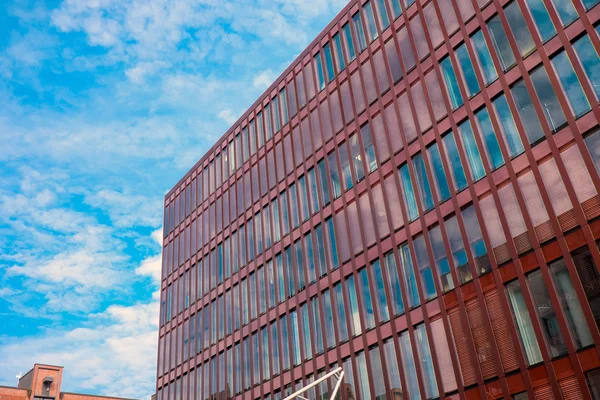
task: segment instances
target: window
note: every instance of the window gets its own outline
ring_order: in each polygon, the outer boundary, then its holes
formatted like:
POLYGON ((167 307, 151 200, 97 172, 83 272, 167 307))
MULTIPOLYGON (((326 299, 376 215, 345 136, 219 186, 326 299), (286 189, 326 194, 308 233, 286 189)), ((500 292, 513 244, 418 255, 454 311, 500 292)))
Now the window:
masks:
POLYGON ((523 152, 524 148, 507 101, 505 95, 501 95, 501 96, 492 101, 501 126, 502 135, 506 143, 510 157, 515 157, 523 152))
POLYGON ((369 283, 368 273, 366 267, 359 272, 359 279, 362 298, 362 308, 364 312, 365 327, 367 330, 371 329, 375 327, 375 322, 373 304, 369 283))
POLYGON ((437 143, 433 143, 427 150, 430 166, 433 172, 435 179, 433 180, 437 195, 440 199, 440 201, 444 201, 450 198, 450 191, 445 171, 437 143))
MULTIPOLYGON (((325 164, 325 160, 321 159, 318 163, 317 166, 321 185, 321 189, 320 193, 321 199, 323 206, 329 204, 330 200, 329 185, 328 172, 325 164)), ((336 168, 337 171, 337 165, 336 168)))
POLYGON ((591 398, 594 400, 600 399, 600 369, 596 369, 586 373, 586 380, 591 394, 591 398))
POLYGON ((538 117, 532 102, 531 98, 523 80, 521 80, 511 88, 511 93, 515 101, 519 115, 524 126, 525 132, 528 138, 530 144, 535 144, 546 136, 543 131, 538 117))
POLYGON ((311 359, 312 357, 311 327, 309 316, 309 310, 308 303, 305 303, 300 306, 300 310, 302 325, 302 330, 304 341, 304 359, 311 359))
POLYGON ((480 87, 470 58, 465 44, 464 43, 455 50, 459 65, 462 72, 463 78, 466 85, 467 93, 469 97, 471 97, 480 92, 480 87))
POLYGON ((507 290, 513 316, 515 322, 517 326, 521 343, 526 355, 529 365, 535 364, 542 361, 542 357, 528 309, 524 297, 521 286, 519 281, 513 281, 507 285, 507 290))
POLYGON ((462 211, 462 215, 469 244, 477 267, 480 274, 484 273, 490 270, 491 266, 484 241, 483 240, 480 228, 475 211, 474 207, 471 206, 462 211))
POLYGON ((400 283, 398 275, 398 268, 397 270, 394 254, 391 252, 385 255, 384 260, 387 273, 387 279, 389 283, 390 287, 390 293, 391 299, 390 303, 391 309, 393 315, 399 315, 404 313, 404 307, 400 283))
POLYGON ((403 277, 407 288, 408 300, 408 304, 410 308, 420 305, 420 299, 419 295, 415 276, 411 256, 411 252, 408 243, 400 247, 399 251, 401 259, 401 265, 403 277))
POLYGON ((400 0, 390 0, 392 7, 393 18, 395 19, 399 17, 402 13, 402 9, 400 5, 400 0))
POLYGON ((327 79, 329 83, 330 82, 335 78, 335 72, 334 68, 333 57, 330 43, 326 43, 323 48, 325 59, 327 75, 327 79))
POLYGON ((424 381, 425 395, 427 399, 430 399, 438 397, 438 389, 436 381, 434 368, 428 340, 426 328, 424 324, 421 324, 415 327, 415 335, 417 343, 418 357, 421 363, 421 369, 424 376, 424 381))
POLYGON ((348 190, 353 187, 353 179, 350 164, 347 148, 345 143, 342 143, 338 149, 339 153, 341 166, 342 170, 342 175, 344 186, 344 190, 348 190))
POLYGON ((378 37, 378 33, 376 25, 372 7, 371 2, 367 2, 363 7, 364 12, 366 17, 368 31, 370 40, 373 41, 378 37))
MULTIPOLYGON (((260 334, 262 341, 262 350, 261 350, 263 357, 263 372, 262 379, 265 380, 270 378, 269 355, 268 331, 268 328, 264 328, 260 330, 260 334)), ((232 360, 230 358, 229 363, 231 364, 232 360)), ((233 365, 229 365, 230 369, 233 365)), ((232 376, 229 377, 232 379, 232 376)))
POLYGON ((462 190, 467 187, 467 181, 463 167, 461 162, 460 157, 457 146, 454 136, 453 132, 448 132, 442 139, 445 150, 447 154, 449 163, 451 170, 451 175, 454 188, 458 191, 462 190))
POLYGON ((560 329, 555 310, 540 270, 528 274, 527 279, 529 286, 539 318, 541 322, 541 327, 543 332, 552 357, 555 357, 567 353, 567 348, 560 329))
POLYGON ((340 177, 337 162, 336 154, 337 153, 333 152, 328 155, 328 159, 330 178, 333 191, 333 195, 334 199, 338 198, 342 193, 340 181, 340 177))
POLYGON ((414 239, 415 256, 417 261, 417 266, 420 272, 422 289, 426 299, 427 300, 431 299, 437 296, 434 279, 429 261, 429 255, 423 235, 421 235, 414 239))
POLYGON ((370 389, 367 371, 368 371, 365 358, 365 353, 362 351, 356 355, 357 370, 359 371, 358 376, 358 391, 360 394, 360 399, 370 399, 370 389))
POLYGON ((385 321, 389 320, 389 313, 387 300, 385 292, 384 279, 382 274, 380 262, 377 259, 372 265, 372 271, 374 279, 375 287, 375 303, 377 311, 379 317, 379 321, 385 321))
POLYGON ((488 47, 482 32, 483 31, 479 30, 471 37, 471 39, 479 65, 483 75, 486 85, 488 85, 497 79, 498 75, 495 67, 488 47))
POLYGON ((594 47, 588 35, 585 35, 572 44, 582 65, 588 79, 595 93, 597 98, 600 98, 600 58, 597 51, 594 47))
POLYGON ((333 290, 335 298, 335 309, 337 317, 337 329, 339 336, 339 341, 346 341, 348 338, 348 332, 346 320, 346 314, 344 305, 344 301, 342 287, 342 283, 338 283, 334 286, 333 290))
POLYGON ((365 151, 365 159, 369 172, 374 172, 377 168, 377 162, 371 136, 371 133, 369 124, 367 124, 362 127, 360 131, 365 151))
POLYGON ((312 316, 314 331, 314 342, 315 350, 316 354, 319 354, 323 352, 323 341, 321 324, 319 304, 317 297, 313 297, 310 301, 312 316))
POLYGON ((325 87, 325 80, 322 62, 321 55, 322 54, 318 53, 314 56, 314 59, 316 67, 319 86, 319 90, 323 90, 325 87))
POLYGON ((384 30, 388 27, 390 23, 386 7, 385 0, 377 0, 377 7, 379 15, 379 20, 381 24, 382 30, 384 30))
POLYGON ((360 144, 359 143, 357 134, 353 134, 349 139, 350 149, 351 151, 352 163, 354 170, 355 175, 358 182, 364 178, 365 174, 363 163, 363 158, 361 154, 360 144))
POLYGON ((558 298, 570 332, 575 342, 576 347, 580 348, 593 344, 593 340, 580 303, 565 263, 564 258, 554 262, 549 265, 550 269, 557 292, 558 298))
POLYGON ((524 57, 530 53, 535 47, 535 43, 534 43, 524 18, 517 2, 513 2, 504 9, 505 14, 509 25, 518 47, 520 54, 524 57))
POLYGON ((276 95, 272 100, 271 103, 273 106, 273 111, 274 129, 274 133, 278 132, 281 128, 281 119, 279 103, 279 100, 276 95))
POLYGON ((562 88, 566 95, 570 105, 572 113, 575 117, 579 117, 591 109, 590 105, 577 76, 565 51, 563 51, 551 59, 553 66, 559 78, 562 88))
POLYGON ((351 327, 352 335, 355 336, 360 335, 362 332, 360 316, 355 283, 353 275, 346 280, 346 286, 348 294, 350 306, 351 318, 351 327))
POLYGON ((290 312, 291 331, 292 337, 291 346, 292 344, 292 349, 293 365, 299 365, 301 361, 300 346, 299 330, 298 323, 298 318, 296 310, 290 312))
POLYGON ((484 177, 486 173, 484 169, 478 146, 477 146, 470 122, 467 120, 458 127, 466 152, 472 177, 476 181, 484 177))
POLYGON ((588 247, 584 247, 576 251, 572 254, 574 263, 580 280, 583 286, 586 297, 597 325, 600 327, 600 274, 593 260, 592 256, 588 247))
POLYGON ((333 45, 333 50, 335 55, 335 59, 338 72, 342 72, 345 68, 345 59, 343 50, 342 46, 341 33, 337 33, 332 37, 333 45))
POLYGON ((405 331, 400 336, 401 359, 402 363, 402 368, 404 372, 407 383, 408 398, 415 399, 421 398, 416 370, 409 332, 405 331))
POLYGON ((441 281, 442 289, 445 292, 454 288, 454 283, 450 269, 450 265, 447 256, 441 231, 441 227, 439 225, 429 230, 429 237, 432 248, 432 253, 434 257, 439 276, 441 281))
POLYGON ((407 164, 404 164, 400 169, 400 177, 402 182, 403 192, 407 209, 408 214, 411 221, 415 220, 418 216, 418 210, 414 190, 410 176, 407 164))
POLYGON ((412 160, 413 164, 413 169, 415 170, 417 185, 419 192, 421 202, 426 212, 434 207, 434 202, 426 170, 425 165, 422 154, 419 153, 414 156, 412 160))
POLYGON ((527 0, 527 4, 530 10, 532 16, 537 28, 539 34, 543 41, 547 41, 556 35, 556 30, 548 12, 546 6, 542 0, 527 0))
MULTIPOLYGON (((294 251, 296 266, 298 273, 298 291, 302 290, 306 287, 305 278, 305 273, 306 267, 303 263, 303 256, 302 241, 298 239, 294 244, 294 251)), ((312 274, 310 270, 308 271, 309 279, 314 275, 314 265, 311 261, 308 267, 313 269, 312 274)))
POLYGON ((542 106, 546 119, 552 130, 556 131, 566 123, 566 118, 561 108, 544 66, 541 66, 532 73, 531 76, 534 88, 542 106))
POLYGON ((497 52, 504 71, 506 71, 516 63, 516 60, 505 32, 499 17, 497 16, 488 21, 487 26, 490 32, 493 44, 496 51, 497 52))
POLYGON ((282 114, 282 123, 283 125, 287 124, 289 120, 289 116, 288 103, 286 92, 286 88, 284 87, 279 93, 280 106, 282 114))
POLYGON ((356 56, 356 54, 353 41, 352 31, 350 25, 350 23, 346 23, 342 28, 343 35, 345 40, 348 59, 350 61, 352 61, 356 56))
POLYGON ((483 108, 475 114, 479 129, 481 133, 489 161, 490 161, 492 169, 497 169, 505 163, 501 152, 496 134, 492 126, 489 114, 486 108, 483 108))
POLYGON ((298 200, 296 185, 297 184, 293 183, 289 186, 290 202, 290 208, 292 215, 292 225, 294 228, 298 226, 300 222, 299 211, 297 203, 297 198, 298 200))
POLYGON ((366 49, 367 45, 364 31, 360 15, 360 13, 356 13, 352 18, 352 23, 354 28, 354 32, 356 36, 358 43, 360 52, 364 51, 366 49))
POLYGON ((573 5, 572 0, 552 0, 563 25, 565 26, 576 20, 579 17, 573 5))
POLYGON ((271 359, 273 363, 272 364, 272 369, 273 375, 278 375, 280 370, 279 361, 280 357, 279 356, 279 338, 277 324, 275 320, 271 325, 271 347, 270 349, 272 353, 271 359))
POLYGON ((460 90, 455 72, 449 56, 440 63, 442 70, 446 87, 453 109, 460 107, 463 103, 463 99, 460 90))
MULTIPOLYGON (((289 343, 290 343, 288 331, 287 320, 287 315, 282 315, 279 321, 280 325, 280 336, 282 345, 281 358, 281 364, 282 370, 286 370, 290 368, 290 362, 289 343)), ((251 356, 248 357, 252 358, 251 356)))
POLYGON ((319 194, 317 186, 317 181, 314 167, 307 172, 309 187, 310 185, 311 209, 312 214, 316 213, 320 209, 319 200, 319 194))

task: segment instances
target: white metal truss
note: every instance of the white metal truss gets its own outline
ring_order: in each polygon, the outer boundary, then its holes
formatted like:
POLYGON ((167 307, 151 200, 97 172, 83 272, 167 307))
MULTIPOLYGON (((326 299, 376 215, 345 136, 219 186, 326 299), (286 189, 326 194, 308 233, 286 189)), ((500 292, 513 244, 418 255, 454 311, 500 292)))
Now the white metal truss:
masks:
POLYGON ((335 385, 330 399, 335 399, 337 393, 341 385, 344 374, 344 372, 341 367, 339 367, 318 379, 284 399, 285 400, 301 399, 302 400, 311 400, 301 396, 305 392, 331 377, 334 377, 337 381, 335 385))

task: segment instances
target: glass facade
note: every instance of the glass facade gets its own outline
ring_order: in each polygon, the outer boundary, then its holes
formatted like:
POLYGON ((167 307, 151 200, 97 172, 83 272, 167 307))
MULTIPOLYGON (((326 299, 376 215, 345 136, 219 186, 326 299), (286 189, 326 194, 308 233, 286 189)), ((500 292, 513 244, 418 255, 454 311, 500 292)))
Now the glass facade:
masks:
MULTIPOLYGON (((600 384, 597 349, 600 344, 600 222, 599 37, 597 0, 517 0, 502 2, 459 0, 374 0, 350 3, 309 50, 242 117, 165 197, 157 379, 157 400, 280 399, 340 365, 346 373, 340 395, 342 400, 468 398, 597 398, 600 384)), ((311 389, 309 398, 326 400, 334 387, 328 381, 311 389)))

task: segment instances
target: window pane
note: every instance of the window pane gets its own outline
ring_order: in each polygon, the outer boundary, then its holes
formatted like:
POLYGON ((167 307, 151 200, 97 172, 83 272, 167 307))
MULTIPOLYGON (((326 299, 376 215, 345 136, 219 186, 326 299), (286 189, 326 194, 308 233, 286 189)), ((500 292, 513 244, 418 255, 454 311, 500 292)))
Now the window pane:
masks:
POLYGON ((384 30, 388 27, 390 23, 385 3, 385 0, 377 0, 377 4, 378 12, 380 17, 379 20, 381 24, 382 28, 382 30, 384 30))
MULTIPOLYGON (((381 355, 378 347, 374 347, 369 350, 369 357, 371 368, 371 373, 374 385, 375 397, 376 400, 382 400, 386 399, 386 395, 383 370, 381 359, 381 355)), ((366 371, 362 372, 366 374, 366 371)))
POLYGON ((467 121, 458 126, 465 148, 471 173, 474 180, 477 181, 485 176, 485 172, 480 154, 475 139, 470 122, 467 119, 467 121))
POLYGON ((552 302, 548 293, 547 287, 544 281, 540 269, 527 276, 530 290, 534 300, 539 317, 541 321, 541 326, 551 353, 552 357, 558 356, 567 352, 567 348, 563 338, 552 302))
POLYGON ((309 316, 309 308, 308 303, 304 303, 304 304, 300 306, 301 317, 302 325, 302 329, 304 341, 304 359, 312 359, 312 353, 311 330, 312 332, 309 316))
POLYGON ((346 145, 345 143, 342 143, 338 149, 342 171, 343 182, 344 184, 344 190, 347 190, 353 187, 353 179, 351 171, 350 162, 346 145))
POLYGON ((450 196, 450 191, 445 171, 442 162, 441 156, 438 147, 437 143, 435 143, 426 150, 428 154, 431 168, 435 177, 434 182, 437 194, 441 201, 447 200, 450 196))
POLYGON ((462 212, 466 232, 467 232, 468 241, 479 273, 483 273, 491 269, 491 267, 485 244, 483 240, 480 228, 475 211, 474 207, 470 206, 462 212))
POLYGON ((450 266, 445 249, 440 226, 438 225, 429 231, 429 238, 431 243, 433 256, 434 256, 436 265, 441 282, 442 288, 444 292, 448 291, 454 288, 453 280, 450 269, 450 266))
POLYGON ((380 262, 377 259, 372 265, 372 270, 374 279, 375 287, 375 302, 380 322, 389 320, 389 313, 387 300, 385 292, 384 279, 382 274, 380 262))
POLYGON ((363 158, 361 154, 360 144, 359 143, 357 134, 355 134, 350 137, 349 141, 351 151, 352 163, 357 181, 361 181, 364 177, 365 173, 363 165, 363 158))
POLYGON ((521 344, 525 351, 529 365, 535 364, 542 361, 542 357, 533 326, 525 301, 520 283, 519 281, 513 281, 507 285, 507 290, 514 319, 518 329, 521 344))
POLYGON ((371 3, 367 2, 368 3, 364 4, 363 8, 366 18, 370 41, 371 41, 375 40, 378 36, 375 20, 371 3))
POLYGON ((541 103, 547 121, 553 130, 558 130, 562 125, 566 123, 566 118, 561 108, 553 88, 551 84, 546 71, 543 66, 536 70, 530 75, 536 92, 541 103))
POLYGON ((371 132, 369 124, 367 124, 362 127, 360 131, 365 151, 365 159, 369 172, 372 172, 377 169, 377 162, 371 136, 371 132))
POLYGON ((486 42, 481 29, 471 37, 471 38, 478 61, 484 77, 485 83, 489 84, 494 81, 498 78, 497 72, 490 54, 489 49, 486 42))
POLYGON ((333 320, 333 312, 331 303, 331 299, 329 290, 326 290, 322 293, 322 297, 324 308, 325 336, 324 334, 328 349, 334 347, 336 342, 335 335, 333 320))
POLYGON ((556 30, 546 7, 543 0, 527 0, 527 4, 529 8, 541 38, 544 42, 549 40, 556 34, 556 30))
POLYGON ((412 262, 410 249, 406 243, 405 245, 401 246, 399 250, 401 259, 401 264, 404 281, 407 288, 408 300, 408 304, 410 308, 420 305, 420 299, 418 291, 412 262))
POLYGON ((577 76, 565 51, 563 51, 552 59, 552 63, 559 78, 563 90, 566 94, 570 105, 574 115, 578 117, 582 115, 591 109, 590 105, 587 99, 577 76))
POLYGON ((505 96, 501 94, 501 96, 492 101, 501 125, 501 131, 511 157, 514 157, 523 152, 524 148, 518 132, 511 112, 505 96))
POLYGON ((386 254, 384 259, 386 267, 387 275, 389 282, 390 288, 391 302, 390 300, 393 315, 398 315, 404 313, 404 304, 403 304, 401 288, 395 258, 393 252, 389 252, 391 253, 386 254))
POLYGON ((577 295, 569 274, 569 272, 563 259, 561 259, 549 265, 557 291, 558 297, 568 325, 571 334, 575 342, 576 347, 581 348, 593 344, 593 340, 577 295))
POLYGON ((462 95, 461 95, 455 72, 449 57, 448 57, 441 62, 442 71, 446 85, 448 93, 453 109, 460 107, 463 103, 462 95))
POLYGON ((423 234, 421 235, 414 240, 415 255, 417 260, 417 266, 420 272, 422 289, 427 300, 436 297, 437 293, 435 288, 434 279, 429 261, 428 253, 423 234))
POLYGON ((451 176, 455 190, 459 191, 467 187, 467 181, 461 161, 454 135, 452 132, 450 132, 442 138, 445 150, 448 156, 448 161, 452 172, 451 176))
POLYGON ((400 169, 400 175, 402 183, 404 196, 406 205, 410 220, 415 220, 418 216, 418 210, 413 187, 410 177, 408 167, 405 163, 400 169))
POLYGON ((504 9, 505 14, 514 37, 517 43, 521 56, 525 56, 535 48, 535 43, 534 43, 529 30, 519 7, 517 2, 513 2, 504 9))
POLYGON ((342 288, 342 284, 340 282, 334 286, 334 291, 336 307, 337 319, 337 327, 339 335, 339 340, 344 341, 348 339, 348 332, 346 320, 346 313, 344 305, 344 301, 342 288))
POLYGON ((519 115, 524 126, 526 135, 527 135, 530 144, 533 144, 545 137, 536 112, 532 103, 531 98, 523 80, 521 80, 511 88, 511 92, 515 101, 519 115))
POLYGON ((350 306, 352 335, 355 336, 359 335, 362 333, 358 303, 355 284, 354 277, 350 276, 346 282, 350 306))
POLYGON ((389 399, 402 399, 402 386, 400 377, 399 372, 398 362, 395 349, 394 340, 391 338, 384 342, 383 347, 383 351, 385 359, 387 366, 388 376, 390 387, 390 392, 387 393, 389 399))
MULTIPOLYGON (((322 159, 318 162, 317 167, 319 172, 319 176, 321 185, 321 189, 320 193, 323 206, 329 204, 330 200, 329 187, 329 182, 327 170, 324 159, 322 159)), ((337 171, 337 166, 336 169, 337 171)))
POLYGON ((318 53, 314 56, 314 59, 316 67, 317 74, 319 87, 319 91, 325 88, 325 80, 322 62, 321 55, 322 54, 318 53))
POLYGON ((487 155, 493 169, 497 169, 505 163, 501 152, 496 134, 493 129, 488 111, 485 108, 477 112, 475 116, 484 142, 487 155))
POLYGON ((356 13, 352 18, 352 23, 354 28, 354 32, 359 46, 359 52, 361 52, 365 50, 367 46, 365 35, 360 15, 360 13, 356 13))
POLYGON ((424 375, 424 380, 425 394, 427 399, 430 399, 438 397, 438 389, 436 381, 433 363, 426 331, 425 325, 421 324, 415 328, 415 335, 417 343, 418 354, 421 365, 422 374, 424 375))
POLYGON ((554 4, 563 25, 564 26, 569 24, 578 18, 578 15, 575 9, 571 0, 551 0, 554 4))
POLYGON ((314 340, 315 352, 318 354, 323 352, 323 342, 321 322, 320 315, 319 302, 317 301, 317 297, 313 297, 310 302, 313 320, 314 328, 314 340))
POLYGON ((480 87, 470 58, 465 44, 463 44, 456 49, 456 54, 463 76, 464 80, 466 84, 467 94, 471 97, 476 94, 480 91, 480 87))
POLYGON ((333 59, 330 43, 326 43, 323 48, 325 59, 326 64, 327 78, 328 82, 331 82, 335 77, 335 72, 334 68, 333 59))
POLYGON ((395 19, 401 15, 402 13, 402 9, 400 5, 400 0, 390 0, 391 2, 392 7, 392 11, 394 19, 395 19))
POLYGON ((360 394, 360 399, 370 399, 370 389, 368 377, 367 372, 368 371, 365 358, 365 354, 361 350, 361 352, 357 354, 356 359, 358 374, 358 391, 360 394))
POLYGON ((413 157, 413 168, 414 168, 417 180, 417 185, 419 189, 420 198, 425 210, 429 210, 433 208, 434 204, 433 198, 427 175, 424 161, 421 153, 418 154, 413 157))
POLYGON ((346 44, 347 55, 349 59, 349 61, 352 61, 356 56, 355 48, 354 47, 352 31, 350 25, 350 23, 346 23, 342 28, 346 44))
POLYGON ((488 21, 487 26, 490 32, 493 44, 496 51, 497 52, 504 71, 508 69, 516 63, 516 60, 511 48, 507 37, 499 17, 497 16, 488 21))
POLYGON ((341 35, 337 32, 333 37, 333 44, 335 55, 335 59, 337 63, 336 66, 337 64, 338 71, 342 71, 345 69, 344 54, 342 46, 341 35))
POLYGON ((597 325, 600 326, 600 274, 593 260, 589 247, 585 247, 573 253, 573 260, 580 280, 584 288, 587 300, 590 306, 592 313, 597 325))
POLYGON ((400 342, 402 366, 407 384, 407 391, 410 399, 417 399, 421 398, 418 382, 417 375, 411 344, 410 336, 407 330, 400 335, 400 342))
POLYGON ((600 98, 600 58, 597 51, 594 47, 588 35, 585 35, 576 41, 573 45, 589 81, 596 94, 596 98, 600 98))
POLYGON ((375 323, 373 305, 369 283, 368 273, 366 268, 359 272, 359 278, 362 297, 362 303, 364 314, 365 325, 367 330, 375 327, 375 323))

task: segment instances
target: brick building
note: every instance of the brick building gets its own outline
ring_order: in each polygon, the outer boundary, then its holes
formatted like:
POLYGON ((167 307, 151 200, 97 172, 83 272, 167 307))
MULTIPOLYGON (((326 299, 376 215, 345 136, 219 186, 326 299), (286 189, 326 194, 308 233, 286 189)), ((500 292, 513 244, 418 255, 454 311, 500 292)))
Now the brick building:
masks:
MULTIPOLYGON (((353 0, 166 196, 157 379, 157 399, 279 399, 339 365, 345 372, 342 399, 600 399, 600 195, 600 57, 599 0, 353 0)), ((332 385, 325 381, 305 397, 327 399, 332 385)))
POLYGON ((19 379, 17 387, 12 387, 0 386, 0 400, 59 400, 134 400, 115 397, 85 394, 72 393, 61 391, 62 378, 63 374, 63 367, 40 364, 35 364, 33 368, 19 379))

